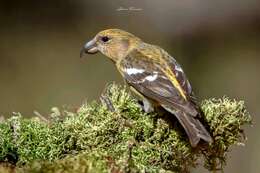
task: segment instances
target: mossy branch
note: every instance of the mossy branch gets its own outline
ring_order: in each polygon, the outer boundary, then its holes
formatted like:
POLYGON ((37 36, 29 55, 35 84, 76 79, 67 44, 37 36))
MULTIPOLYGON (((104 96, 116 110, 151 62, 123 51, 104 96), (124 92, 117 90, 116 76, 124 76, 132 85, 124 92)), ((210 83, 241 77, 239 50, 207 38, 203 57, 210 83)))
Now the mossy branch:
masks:
POLYGON ((208 170, 222 170, 226 162, 226 157, 232 145, 237 145, 243 143, 245 139, 242 127, 242 125, 251 123, 251 118, 245 107, 244 102, 229 99, 225 97, 221 99, 211 99, 205 100, 200 104, 205 116, 204 122, 208 127, 214 139, 214 143, 207 145, 202 143, 199 147, 195 149, 191 148, 188 140, 185 134, 177 122, 171 122, 164 116, 156 114, 158 113, 147 114, 142 111, 134 98, 127 92, 126 88, 115 85, 110 85, 102 97, 102 104, 98 103, 84 104, 76 111, 61 110, 54 108, 49 119, 34 118, 28 119, 24 118, 20 115, 14 116, 0 123, 0 161, 11 163, 16 166, 15 170, 22 173, 59 172, 76 172, 80 173, 91 172, 111 172, 115 173, 134 172, 189 172, 189 169, 203 163, 208 170))

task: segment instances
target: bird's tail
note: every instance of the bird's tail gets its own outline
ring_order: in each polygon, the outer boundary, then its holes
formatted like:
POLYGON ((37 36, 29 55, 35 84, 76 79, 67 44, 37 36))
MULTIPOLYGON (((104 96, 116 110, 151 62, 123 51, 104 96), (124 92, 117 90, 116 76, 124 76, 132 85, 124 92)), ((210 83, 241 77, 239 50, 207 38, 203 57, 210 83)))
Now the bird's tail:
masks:
POLYGON ((175 115, 185 130, 185 131, 187 134, 192 147, 196 147, 200 140, 201 139, 202 139, 207 142, 210 143, 212 142, 212 139, 209 133, 208 132, 199 120, 192 116, 182 111, 174 111, 168 107, 164 106, 166 107, 163 106, 166 110, 175 115))

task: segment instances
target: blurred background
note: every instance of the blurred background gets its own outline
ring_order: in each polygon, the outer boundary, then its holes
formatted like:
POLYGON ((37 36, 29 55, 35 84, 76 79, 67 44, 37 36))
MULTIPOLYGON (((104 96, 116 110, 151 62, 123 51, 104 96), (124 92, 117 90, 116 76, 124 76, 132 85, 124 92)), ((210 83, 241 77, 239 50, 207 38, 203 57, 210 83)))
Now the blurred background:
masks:
MULTIPOLYGON (((166 50, 177 59, 184 69, 192 84, 197 96, 201 99, 212 97, 220 97, 224 95, 234 98, 244 100, 254 120, 254 126, 245 128, 249 138, 245 147, 235 147, 231 153, 225 171, 231 173, 257 173, 260 169, 260 141, 259 134, 260 128, 257 124, 260 112, 259 104, 260 98, 260 0, 220 0, 216 1, 198 0, 184 0, 180 1, 168 0, 113 0, 109 1, 99 0, 47 0, 43 1, 25 0, 0 1, 0 115, 11 116, 13 112, 20 112, 26 116, 33 116, 33 111, 37 110, 42 114, 47 114, 52 106, 64 106, 77 107, 84 101, 91 101, 98 98, 107 83, 114 81, 118 83, 123 83, 121 78, 112 63, 101 54, 94 55, 80 59, 79 52, 84 43, 93 37, 98 31, 109 28, 120 28, 135 34, 147 42, 159 45, 166 50)), ((193 172, 207 172, 202 168, 193 172)))

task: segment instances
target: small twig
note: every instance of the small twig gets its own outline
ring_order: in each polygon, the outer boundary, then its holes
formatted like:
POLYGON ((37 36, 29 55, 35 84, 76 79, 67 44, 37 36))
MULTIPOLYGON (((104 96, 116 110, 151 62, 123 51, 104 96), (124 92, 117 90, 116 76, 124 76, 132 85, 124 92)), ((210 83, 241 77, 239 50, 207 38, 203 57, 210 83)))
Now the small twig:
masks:
POLYGON ((21 117, 21 114, 19 113, 13 112, 13 115, 16 117, 13 117, 13 121, 11 121, 11 127, 13 131, 13 140, 16 142, 20 135, 19 133, 20 131, 20 127, 21 125, 19 117, 21 117))
POLYGON ((110 97, 108 97, 103 94, 100 96, 100 99, 102 103, 102 104, 106 105, 106 106, 108 109, 109 110, 112 112, 115 112, 115 109, 112 102, 109 98, 110 97))
POLYGON ((0 118, 0 123, 5 121, 5 117, 1 115, 0 118))
POLYGON ((46 122, 49 122, 48 119, 47 119, 37 111, 35 110, 34 109, 33 113, 42 120, 46 122))

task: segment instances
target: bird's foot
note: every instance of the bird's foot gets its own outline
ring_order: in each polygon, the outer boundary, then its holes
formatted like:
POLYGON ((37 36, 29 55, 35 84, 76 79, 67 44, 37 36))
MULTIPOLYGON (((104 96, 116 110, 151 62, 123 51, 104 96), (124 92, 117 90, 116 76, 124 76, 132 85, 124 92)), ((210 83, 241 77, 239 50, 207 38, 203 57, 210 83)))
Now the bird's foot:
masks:
POLYGON ((154 112, 154 108, 150 102, 151 101, 149 101, 145 99, 141 101, 139 100, 138 102, 142 110, 146 112, 147 113, 149 113, 154 112))

